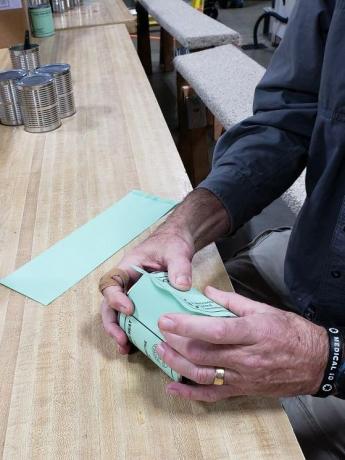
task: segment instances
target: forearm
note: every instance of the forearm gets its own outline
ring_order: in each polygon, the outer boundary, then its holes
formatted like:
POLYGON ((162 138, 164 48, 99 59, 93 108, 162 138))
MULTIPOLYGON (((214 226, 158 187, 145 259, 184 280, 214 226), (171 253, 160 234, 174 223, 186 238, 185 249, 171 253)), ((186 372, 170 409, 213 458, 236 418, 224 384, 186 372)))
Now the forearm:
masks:
POLYGON ((256 90, 254 101, 254 115, 231 128, 218 142, 213 154, 213 165, 211 173, 200 185, 210 190, 221 199, 231 218, 231 231, 233 232, 260 212, 292 185, 307 164, 310 141, 314 127, 318 109, 319 91, 325 42, 329 13, 327 3, 322 0, 306 0, 297 3, 284 38, 276 52, 266 73, 256 90), (307 17, 309 24, 305 27, 307 17))
POLYGON ((195 252, 224 235, 230 231, 230 224, 227 212, 222 204, 216 196, 211 192, 205 189, 200 188, 192 191, 167 219, 165 223, 158 230, 178 233, 187 241, 194 246, 195 252))

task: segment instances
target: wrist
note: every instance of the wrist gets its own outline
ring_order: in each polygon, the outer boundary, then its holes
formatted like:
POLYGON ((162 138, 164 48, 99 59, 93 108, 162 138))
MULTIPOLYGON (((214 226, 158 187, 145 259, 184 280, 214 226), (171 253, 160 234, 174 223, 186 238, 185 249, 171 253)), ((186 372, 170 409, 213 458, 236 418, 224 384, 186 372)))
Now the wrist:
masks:
POLYGON ((341 332, 338 328, 334 327, 330 327, 326 330, 328 337, 328 353, 327 362, 324 371, 322 379, 317 390, 314 394, 314 396, 321 397, 325 397, 336 394, 338 390, 337 387, 337 380, 343 357, 344 340, 341 332))
POLYGON ((342 328, 338 328, 341 334, 343 341, 342 354, 342 358, 339 366, 335 384, 336 388, 336 391, 335 396, 336 396, 342 399, 345 399, 345 329, 343 326, 342 328))
POLYGON ((214 194, 206 189, 201 188, 192 191, 167 219, 165 223, 165 228, 175 233, 180 235, 186 240, 190 241, 196 251, 219 238, 230 231, 230 226, 228 214, 224 206, 214 194))
POLYGON ((328 334, 326 328, 319 326, 314 325, 318 330, 318 334, 316 334, 316 339, 314 349, 316 352, 311 358, 313 362, 312 364, 315 370, 312 376, 311 389, 310 394, 316 394, 319 390, 324 378, 329 358, 330 351, 329 340, 328 334))
POLYGON ((181 219, 170 219, 170 215, 169 218, 157 228, 157 230, 152 234, 152 238, 153 237, 161 235, 165 235, 175 239, 178 238, 187 246, 190 252, 195 253, 195 248, 193 236, 190 231, 188 227, 181 217, 181 219))

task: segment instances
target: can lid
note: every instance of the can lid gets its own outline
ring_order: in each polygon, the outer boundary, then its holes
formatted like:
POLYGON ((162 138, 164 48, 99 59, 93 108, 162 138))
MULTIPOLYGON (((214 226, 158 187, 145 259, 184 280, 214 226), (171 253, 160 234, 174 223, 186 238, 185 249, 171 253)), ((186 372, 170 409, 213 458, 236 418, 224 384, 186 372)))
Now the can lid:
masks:
POLYGON ((25 70, 17 69, 12 69, 10 70, 0 71, 0 81, 6 81, 17 80, 21 79, 27 75, 27 73, 25 70))
POLYGON ((24 49, 24 45, 22 44, 17 44, 10 47, 9 48, 10 51, 14 51, 21 52, 29 53, 34 51, 39 48, 39 45, 37 44, 31 44, 29 49, 25 50, 24 49))
POLYGON ((35 74, 27 76, 23 78, 19 81, 18 86, 20 89, 33 88, 37 88, 48 85, 49 84, 53 82, 54 80, 52 76, 48 74, 39 74, 35 73, 35 74))
POLYGON ((36 69, 36 72, 42 74, 42 73, 46 73, 56 76, 54 75, 59 75, 67 73, 70 71, 70 66, 69 64, 65 64, 61 63, 63 64, 50 64, 42 66, 36 69))
POLYGON ((41 5, 45 5, 49 2, 46 0, 29 0, 29 7, 36 7, 41 5))
POLYGON ((29 10, 31 11, 39 9, 47 8, 51 8, 50 5, 49 1, 45 1, 43 2, 37 3, 30 5, 29 6, 29 10))

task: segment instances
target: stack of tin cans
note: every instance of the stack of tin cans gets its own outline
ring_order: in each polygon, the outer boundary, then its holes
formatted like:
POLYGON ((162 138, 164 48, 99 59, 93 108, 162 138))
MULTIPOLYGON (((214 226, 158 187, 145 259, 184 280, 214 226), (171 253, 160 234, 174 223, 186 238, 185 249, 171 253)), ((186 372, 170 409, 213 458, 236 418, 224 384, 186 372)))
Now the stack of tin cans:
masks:
POLYGON ((39 45, 14 45, 9 49, 12 63, 14 69, 0 72, 0 123, 13 126, 24 124, 25 130, 29 132, 46 132, 58 128, 61 124, 61 119, 71 116, 76 112, 74 99, 70 64, 53 64, 40 66, 39 45))

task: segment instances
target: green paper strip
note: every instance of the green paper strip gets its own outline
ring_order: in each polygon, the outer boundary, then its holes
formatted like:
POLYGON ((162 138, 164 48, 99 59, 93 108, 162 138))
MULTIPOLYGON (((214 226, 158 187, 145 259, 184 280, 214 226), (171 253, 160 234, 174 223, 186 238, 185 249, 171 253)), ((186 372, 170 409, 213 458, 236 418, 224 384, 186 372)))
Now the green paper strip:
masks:
POLYGON ((47 305, 69 289, 102 263, 152 225, 172 209, 177 203, 170 200, 166 200, 138 191, 132 191, 122 199, 87 223, 11 274, 0 280, 1 284, 45 305, 47 305))

